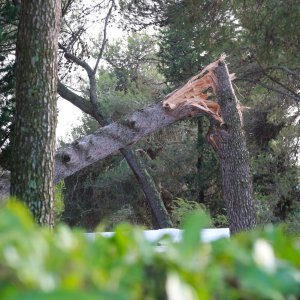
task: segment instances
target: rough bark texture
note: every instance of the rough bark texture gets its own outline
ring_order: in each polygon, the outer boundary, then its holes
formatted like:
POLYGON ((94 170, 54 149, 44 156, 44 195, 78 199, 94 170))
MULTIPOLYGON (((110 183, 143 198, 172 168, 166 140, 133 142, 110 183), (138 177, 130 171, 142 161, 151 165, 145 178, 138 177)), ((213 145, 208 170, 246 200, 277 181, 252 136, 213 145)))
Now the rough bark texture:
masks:
POLYGON ((93 133, 75 141, 70 145, 58 150, 55 157, 55 182, 57 183, 64 178, 69 176, 89 165, 112 154, 120 149, 125 147, 138 141, 149 134, 154 132, 191 114, 191 110, 186 107, 181 107, 172 111, 168 111, 162 107, 162 102, 148 106, 141 110, 136 111, 133 114, 122 120, 99 129, 93 133))
POLYGON ((57 65, 57 44, 60 27, 60 12, 61 4, 60 0, 28 0, 22 2, 17 44, 16 83, 16 110, 13 145, 13 161, 11 181, 11 193, 26 202, 38 223, 53 226, 53 185, 56 115, 57 65))
POLYGON ((10 187, 10 172, 8 171, 1 171, 0 169, 0 205, 9 197, 10 187))
POLYGON ((227 68, 224 62, 220 62, 215 72, 218 81, 217 94, 217 98, 221 109, 221 113, 225 124, 222 130, 215 125, 211 130, 210 135, 214 140, 217 152, 219 153, 221 166, 223 188, 224 200, 227 206, 227 211, 230 230, 231 234, 241 231, 253 228, 256 224, 255 208, 252 193, 252 181, 249 168, 248 155, 244 134, 242 128, 242 123, 241 114, 239 110, 239 104, 234 92, 229 76, 227 68))

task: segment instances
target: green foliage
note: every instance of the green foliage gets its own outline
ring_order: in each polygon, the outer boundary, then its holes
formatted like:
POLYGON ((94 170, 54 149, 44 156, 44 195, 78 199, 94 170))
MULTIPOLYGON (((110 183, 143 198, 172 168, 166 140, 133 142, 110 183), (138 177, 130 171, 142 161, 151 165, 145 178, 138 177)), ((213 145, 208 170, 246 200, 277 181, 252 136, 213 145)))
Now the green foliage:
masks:
POLYGON ((230 20, 230 4, 226 1, 212 0, 204 1, 182 1, 170 2, 165 12, 166 24, 160 31, 160 49, 159 56, 161 60, 160 67, 168 82, 176 85, 181 84, 200 70, 225 51, 232 51, 234 47, 231 38, 234 28, 233 24, 230 20))
POLYGON ((62 217, 63 221, 72 226, 78 226, 83 227, 88 230, 94 230, 100 222, 104 222, 108 228, 112 228, 118 223, 125 220, 134 224, 138 223, 147 226, 151 225, 151 219, 149 209, 146 204, 141 191, 136 183, 135 178, 124 159, 121 155, 114 155, 93 165, 93 167, 82 171, 75 175, 65 179, 64 201, 65 207, 62 217))
MULTIPOLYGON (((167 2, 164 11, 164 25, 160 30, 160 50, 159 54, 161 70, 168 82, 176 86, 181 84, 208 63, 214 60, 223 52, 228 54, 229 68, 237 74, 237 89, 239 98, 251 110, 245 111, 245 129, 247 133, 254 176, 254 188, 258 211, 259 223, 287 221, 299 198, 299 192, 296 188, 299 177, 297 176, 299 151, 299 111, 298 107, 299 97, 295 101, 285 95, 297 94, 299 89, 299 45, 297 26, 300 19, 299 1, 259 1, 255 0, 245 1, 184 1, 167 2)), ((218 170, 212 167, 214 161, 205 153, 202 157, 202 166, 199 178, 201 182, 200 188, 207 193, 211 186, 217 186, 211 182, 211 178, 217 178, 218 170), (202 174, 207 174, 215 171, 212 177, 201 178, 202 174)), ((210 209, 213 216, 222 216, 222 208, 218 207, 219 200, 211 204, 204 195, 205 203, 210 209)), ((199 145, 199 154, 203 153, 204 149, 203 145, 199 145)), ((145 11, 145 7, 141 5, 141 12, 145 11)), ((191 174, 190 179, 197 178, 191 174)), ((162 15, 160 10, 156 16, 162 15)))
POLYGON ((194 214, 186 220, 182 242, 174 245, 164 238, 164 251, 157 251, 156 244, 146 241, 140 229, 125 225, 119 226, 111 238, 98 237, 93 241, 88 240, 81 231, 71 231, 68 227, 60 225, 53 231, 36 226, 25 208, 14 202, 0 211, 0 296, 2 300, 35 299, 118 299, 123 300, 146 299, 188 299, 297 299, 300 295, 300 278, 299 239, 288 235, 280 228, 269 227, 262 231, 253 231, 237 235, 230 239, 222 239, 206 245, 199 240, 199 230, 207 225, 207 216, 194 214))
POLYGON ((176 198, 172 203, 171 207, 172 211, 172 219, 175 226, 182 227, 182 223, 187 216, 189 214, 193 212, 202 212, 207 210, 203 204, 192 201, 182 198, 176 198))
POLYGON ((122 73, 119 69, 118 72, 101 69, 98 75, 98 90, 101 110, 107 117, 113 121, 117 121, 121 117, 124 115, 146 106, 152 99, 153 94, 149 86, 146 85, 136 86, 136 82, 126 79, 126 84, 122 73))
POLYGON ((12 1, 1 1, 0 4, 0 165, 6 169, 10 168, 10 150, 9 139, 11 134, 13 118, 15 109, 14 90, 15 87, 14 56, 16 37, 16 27, 19 9, 10 2, 12 1))
POLYGON ((55 223, 59 222, 62 214, 64 210, 64 194, 65 184, 63 179, 62 181, 55 185, 54 194, 54 209, 55 219, 55 223))
MULTIPOLYGON (((171 214, 174 226, 181 228, 183 225, 183 223, 187 216, 192 213, 209 213, 209 211, 206 206, 202 203, 182 198, 176 198, 176 199, 172 201, 171 208, 171 214)), ((223 214, 216 214, 211 218, 211 222, 207 224, 211 227, 223 228, 228 226, 227 216, 223 214)))
POLYGON ((152 37, 144 33, 138 33, 140 34, 133 33, 126 38, 120 39, 115 42, 110 44, 105 54, 105 58, 110 66, 110 70, 116 77, 116 90, 127 92, 128 89, 137 90, 145 88, 150 88, 150 86, 154 87, 162 78, 157 71, 157 64, 156 47, 157 41, 152 37))
POLYGON ((135 219, 136 219, 134 210, 131 204, 124 204, 120 209, 109 216, 106 221, 102 222, 105 224, 105 230, 110 231, 114 229, 118 224, 126 222, 133 224, 135 223, 135 219))
POLYGON ((238 18, 240 22, 239 25, 243 28, 240 33, 240 39, 247 42, 248 48, 259 60, 275 63, 279 62, 286 65, 299 63, 299 43, 297 26, 298 28, 300 24, 299 14, 300 15, 299 1, 288 0, 279 2, 275 0, 267 1, 250 0, 241 2, 241 1, 236 0, 233 1, 234 13, 238 18))

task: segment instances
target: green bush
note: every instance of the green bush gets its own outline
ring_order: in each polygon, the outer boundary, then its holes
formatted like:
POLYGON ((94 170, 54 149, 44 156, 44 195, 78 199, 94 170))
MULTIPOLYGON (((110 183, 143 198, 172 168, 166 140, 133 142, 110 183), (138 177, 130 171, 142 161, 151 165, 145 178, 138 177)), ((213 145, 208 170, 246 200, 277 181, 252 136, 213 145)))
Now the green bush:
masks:
POLYGON ((55 185, 54 194, 54 207, 55 219, 55 223, 59 222, 61 219, 62 214, 64 210, 64 195, 63 190, 65 189, 65 185, 64 180, 62 180, 57 184, 55 185))
POLYGON ((81 231, 72 231, 62 224, 53 231, 36 226, 24 207, 12 201, 8 206, 0 210, 0 299, 10 300, 21 299, 35 300, 42 299, 60 300, 103 299, 107 300, 162 299, 177 300, 208 299, 297 299, 300 295, 300 240, 285 233, 282 229, 269 227, 262 231, 247 232, 228 239, 221 239, 209 244, 202 243, 199 239, 199 230, 208 223, 205 215, 192 215, 185 222, 182 243, 174 244, 165 239, 163 240, 164 250, 145 240, 142 230, 128 225, 119 226, 111 238, 98 237, 93 241, 88 240, 81 231))
POLYGON ((204 204, 178 197, 174 201, 173 199, 171 207, 172 213, 172 218, 173 222, 176 227, 182 227, 184 220, 190 213, 194 212, 203 213, 201 212, 206 212, 206 208, 204 204))
MULTIPOLYGON (((195 201, 190 200, 179 197, 172 201, 171 208, 171 215, 173 223, 175 227, 181 228, 185 219, 189 214, 194 213, 208 213, 208 209, 207 208, 203 203, 199 203, 195 201)), ((211 222, 208 224, 210 227, 223 228, 228 227, 228 223, 226 215, 218 214, 211 218, 211 222)))

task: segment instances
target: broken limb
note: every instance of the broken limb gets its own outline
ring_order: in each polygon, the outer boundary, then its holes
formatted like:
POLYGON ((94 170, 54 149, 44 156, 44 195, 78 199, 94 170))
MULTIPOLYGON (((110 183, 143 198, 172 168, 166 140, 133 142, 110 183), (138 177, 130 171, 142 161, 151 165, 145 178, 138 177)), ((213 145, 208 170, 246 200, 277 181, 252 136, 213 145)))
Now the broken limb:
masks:
MULTIPOLYGON (((58 150, 56 154, 56 166, 55 183, 70 175, 119 150, 138 141, 149 134, 154 132, 179 120, 191 116, 205 115, 214 119, 219 124, 223 122, 219 115, 219 110, 208 109, 210 104, 206 101, 206 106, 197 107, 199 101, 196 94, 194 97, 194 105, 190 105, 190 94, 188 99, 185 96, 179 89, 166 97, 163 102, 156 103, 137 111, 121 120, 99 129, 93 133, 75 141, 70 145, 58 150), (170 109, 172 102, 176 102, 175 108, 170 109), (188 105, 184 105, 189 101, 188 105)), ((184 87, 185 91, 192 92, 193 84, 203 72, 203 71, 191 79, 184 87)), ((211 69, 216 67, 216 62, 209 65, 211 69)), ((79 95, 78 102, 82 103, 83 99, 79 95)), ((74 100, 77 94, 70 93, 74 100)), ((208 71, 209 67, 203 70, 208 71)))
MULTIPOLYGON (((188 117, 192 114, 192 109, 187 107, 175 109, 173 112, 167 112, 162 106, 162 102, 148 106, 149 107, 139 110, 117 122, 111 124, 97 130, 93 133, 85 136, 75 141, 71 144, 60 149, 56 152, 55 161, 55 181, 56 183, 65 178, 103 158, 116 152, 121 149, 134 143, 146 136, 181 119, 188 117)), ((196 115, 201 115, 200 110, 196 115)))
MULTIPOLYGON (((169 110, 173 110, 180 107, 193 107, 193 114, 195 114, 198 110, 202 113, 213 119, 221 125, 225 122, 222 118, 219 104, 215 101, 209 100, 209 98, 213 98, 215 96, 218 85, 218 81, 214 72, 217 67, 219 62, 223 62, 226 56, 221 56, 218 60, 210 64, 206 67, 200 72, 189 80, 186 84, 172 93, 166 96, 163 102, 164 107, 169 110)), ((234 74, 230 74, 228 79, 233 80, 235 76, 234 74)))
POLYGON ((222 130, 213 125, 211 138, 213 138, 213 143, 217 144, 217 152, 220 157, 223 191, 223 197, 227 207, 228 220, 231 234, 241 231, 250 229, 256 227, 256 215, 252 189, 252 180, 249 167, 248 154, 245 138, 242 126, 242 119, 240 116, 239 103, 235 95, 231 82, 227 67, 224 62, 219 62, 218 66, 215 70, 215 74, 218 82, 217 89, 217 99, 220 106, 221 114, 225 124, 222 130), (226 131, 226 135, 224 135, 223 129, 226 131))
POLYGON ((248 160, 248 154, 242 127, 242 123, 241 112, 239 108, 239 103, 234 93, 231 82, 234 78, 234 74, 230 75, 224 61, 224 56, 218 60, 210 64, 202 71, 191 79, 183 87, 168 95, 163 104, 166 108, 170 111, 184 107, 190 107, 196 109, 191 113, 195 115, 198 111, 206 115, 210 120, 211 125, 207 135, 208 141, 219 156, 220 160, 222 177, 223 195, 227 208, 228 219, 231 233, 253 228, 256 224, 255 208, 252 193, 252 184, 248 160), (208 88, 215 94, 218 101, 213 101, 209 100, 208 88))

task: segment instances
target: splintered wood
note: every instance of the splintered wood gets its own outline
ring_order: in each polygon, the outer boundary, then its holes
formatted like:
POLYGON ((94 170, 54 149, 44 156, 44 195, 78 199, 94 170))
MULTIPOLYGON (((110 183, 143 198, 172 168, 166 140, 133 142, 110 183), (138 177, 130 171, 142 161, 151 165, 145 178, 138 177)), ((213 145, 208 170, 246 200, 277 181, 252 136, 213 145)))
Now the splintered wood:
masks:
MULTIPOLYGON (((168 109, 173 110, 179 107, 187 106, 192 108, 192 115, 199 114, 199 111, 211 117, 215 120, 221 125, 224 123, 223 119, 221 115, 220 107, 218 103, 212 100, 207 99, 214 96, 218 83, 214 71, 217 67, 220 61, 224 61, 225 56, 221 56, 218 60, 212 63, 207 66, 200 72, 189 80, 184 86, 176 90, 167 96, 163 102, 163 107, 168 109)), ((234 78, 234 74, 230 74, 230 79, 233 80, 234 78)))

